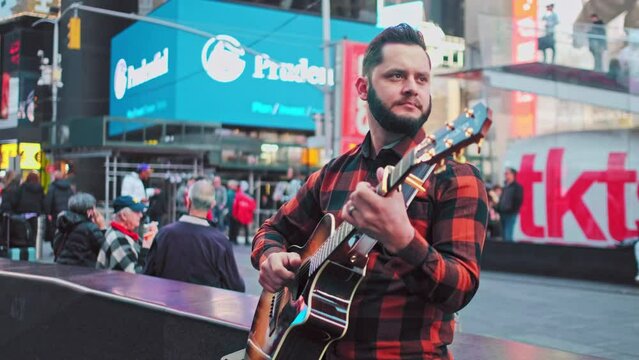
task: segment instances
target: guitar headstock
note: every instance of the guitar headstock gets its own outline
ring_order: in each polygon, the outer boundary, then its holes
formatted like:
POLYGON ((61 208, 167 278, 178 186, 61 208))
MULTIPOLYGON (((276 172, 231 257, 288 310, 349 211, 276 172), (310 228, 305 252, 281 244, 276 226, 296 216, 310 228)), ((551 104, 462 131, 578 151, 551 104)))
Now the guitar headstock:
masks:
POLYGON ((446 126, 436 131, 434 134, 430 135, 414 149, 415 159, 414 164, 426 163, 431 164, 443 163, 444 159, 452 154, 461 154, 464 148, 476 142, 480 150, 483 139, 486 135, 492 123, 491 116, 491 111, 484 105, 480 103, 467 110, 456 119, 446 124, 446 126))
POLYGON ((415 168, 425 168, 419 165, 437 165, 435 172, 445 169, 444 159, 452 154, 456 154, 459 162, 464 148, 471 144, 475 143, 481 146, 481 141, 485 137, 492 122, 491 117, 491 111, 481 103, 474 106, 472 110, 467 110, 456 119, 426 138, 426 139, 403 157, 401 161, 394 166, 386 167, 383 179, 378 188, 378 193, 383 195, 395 188, 403 181, 415 189, 422 191, 421 185, 425 180, 427 173, 416 175, 410 172, 415 168))

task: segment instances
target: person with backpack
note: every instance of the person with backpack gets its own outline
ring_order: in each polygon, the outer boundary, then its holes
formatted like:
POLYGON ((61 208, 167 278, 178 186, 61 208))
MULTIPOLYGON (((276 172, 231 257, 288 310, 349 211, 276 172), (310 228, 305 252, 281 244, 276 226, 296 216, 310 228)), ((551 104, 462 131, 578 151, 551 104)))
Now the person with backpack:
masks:
POLYGON ((248 188, 248 183, 243 181, 236 191, 232 209, 232 216, 231 227, 229 231, 229 238, 232 243, 238 243, 237 238, 240 228, 244 229, 245 241, 245 245, 251 245, 249 234, 248 225, 252 223, 253 221, 256 204, 255 200, 245 192, 248 188))
POLYGON ((54 259, 57 264, 75 265, 95 268, 98 253, 105 239, 106 224, 103 216, 96 208, 96 199, 90 194, 80 192, 70 197, 68 201, 68 209, 59 213, 56 220, 56 232, 52 244, 54 251, 54 259))

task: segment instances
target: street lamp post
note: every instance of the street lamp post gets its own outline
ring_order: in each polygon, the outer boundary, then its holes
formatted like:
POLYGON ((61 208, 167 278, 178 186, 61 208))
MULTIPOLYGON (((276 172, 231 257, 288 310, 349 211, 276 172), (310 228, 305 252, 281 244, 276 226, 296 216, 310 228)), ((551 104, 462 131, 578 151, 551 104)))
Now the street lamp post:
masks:
MULTIPOLYGON (((327 159, 333 158, 333 135, 334 131, 332 113, 332 91, 328 80, 323 88, 324 100, 324 125, 325 147, 325 155, 327 159)), ((323 46, 323 57, 324 67, 328 74, 328 70, 331 66, 330 59, 331 32, 330 23, 330 0, 322 0, 321 6, 322 18, 323 46)))
POLYGON ((58 66, 60 61, 59 52, 59 22, 54 20, 54 30, 52 62, 51 96, 52 105, 51 126, 52 131, 51 136, 51 147, 55 146, 57 141, 57 130, 56 123, 57 125, 58 102, 57 100, 58 96, 58 92, 60 72, 58 66))

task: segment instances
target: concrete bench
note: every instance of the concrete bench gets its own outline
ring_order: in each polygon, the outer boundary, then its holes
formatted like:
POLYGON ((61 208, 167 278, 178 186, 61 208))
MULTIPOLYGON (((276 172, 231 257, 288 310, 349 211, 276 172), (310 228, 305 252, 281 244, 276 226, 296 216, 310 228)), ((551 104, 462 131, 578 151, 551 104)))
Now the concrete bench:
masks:
MULTIPOLYGON (((0 352, 3 358, 90 359, 219 359, 244 347, 258 297, 229 291, 140 275, 69 266, 35 263, 0 259, 0 352)), ((456 359, 490 360, 509 359, 537 359, 588 360, 596 358, 505 340, 458 332, 451 347, 456 359)))

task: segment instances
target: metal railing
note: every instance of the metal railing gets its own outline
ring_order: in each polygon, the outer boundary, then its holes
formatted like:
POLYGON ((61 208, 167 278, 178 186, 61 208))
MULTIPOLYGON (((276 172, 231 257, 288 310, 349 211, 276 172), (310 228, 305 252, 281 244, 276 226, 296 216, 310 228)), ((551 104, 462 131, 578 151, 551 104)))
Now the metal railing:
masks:
POLYGON ((546 34, 543 20, 516 23, 510 18, 483 14, 479 14, 479 60, 474 59, 474 64, 483 68, 497 67, 530 62, 545 62, 577 69, 589 70, 605 73, 609 78, 613 79, 623 88, 634 94, 639 93, 639 29, 625 29, 589 24, 578 24, 571 28, 563 24, 554 28, 553 37, 546 34), (554 47, 554 52, 550 47, 544 50, 539 50, 545 45, 554 47), (606 35, 599 34, 602 29, 606 30, 606 35), (594 59, 600 55, 600 64, 594 59))
POLYGON ((222 165, 231 168, 244 169, 248 168, 263 169, 273 169, 284 171, 293 164, 299 165, 312 162, 304 157, 308 155, 307 146, 291 142, 272 142, 236 133, 228 129, 223 129, 219 123, 201 123, 185 121, 176 121, 142 118, 104 117, 81 118, 42 124, 42 145, 45 150, 51 149, 60 152, 66 149, 81 148, 138 148, 183 151, 195 151, 207 154, 210 163, 222 165))

